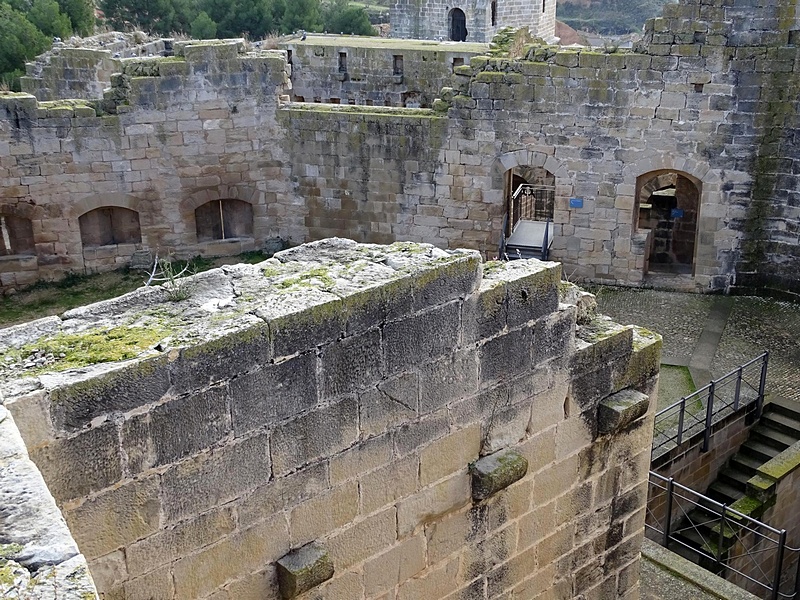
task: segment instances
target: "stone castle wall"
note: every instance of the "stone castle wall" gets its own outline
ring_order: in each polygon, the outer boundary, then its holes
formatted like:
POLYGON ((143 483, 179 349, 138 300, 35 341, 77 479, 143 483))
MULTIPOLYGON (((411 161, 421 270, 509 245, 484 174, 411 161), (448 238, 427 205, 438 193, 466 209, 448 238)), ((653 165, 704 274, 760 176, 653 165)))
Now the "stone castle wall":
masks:
POLYGON ((292 99, 297 101, 420 108, 430 108, 442 88, 450 84, 454 67, 469 63, 472 57, 487 52, 487 44, 443 44, 421 41, 402 41, 351 37, 311 36, 306 41, 294 40, 280 44, 281 48, 289 51, 291 65, 292 99))
POLYGON ((391 37, 446 41, 450 39, 450 17, 452 9, 459 9, 464 12, 466 19, 467 35, 466 42, 490 42, 501 29, 509 27, 516 28, 527 28, 535 36, 550 42, 555 40, 555 28, 556 4, 555 0, 495 0, 463 0, 454 3, 448 0, 396 0, 390 9, 391 37), (492 19, 492 4, 494 4, 494 23, 492 19))
POLYGON ((29 375, 6 365, 4 395, 31 454, 65 515, 102 595, 115 598, 278 598, 276 561, 312 541, 333 563, 334 575, 302 598, 417 598, 536 596, 555 598, 638 598, 638 553, 642 541, 654 403, 646 395, 655 391, 661 338, 630 326, 620 327, 592 314, 587 296, 562 283, 559 264, 534 261, 482 264, 477 252, 448 252, 421 245, 368 246, 331 239, 286 251, 259 265, 224 267, 191 278, 188 300, 170 301, 165 289, 152 288, 3 332, 3 348, 36 348, 42 335, 75 345, 96 330, 108 331, 108 340, 94 344, 94 361, 113 356, 120 330, 136 326, 149 341, 138 358, 59 372, 57 362, 29 375), (469 473, 474 460, 513 451, 527 468, 509 480, 502 469, 477 488, 469 473))
POLYGON ((77 40, 78 47, 66 45, 73 42, 56 42, 51 50, 39 56, 32 62, 26 64, 26 74, 20 80, 22 91, 34 95, 40 102, 65 99, 94 99, 101 98, 104 90, 110 86, 111 76, 122 69, 121 58, 161 55, 171 46, 171 40, 151 39, 142 32, 129 33, 111 32, 77 40))
MULTIPOLYGON (((509 172, 542 168, 555 178, 554 236, 551 257, 563 262, 570 276, 595 282, 638 285, 646 278, 654 232, 639 225, 637 195, 653 177, 674 172, 697 187, 696 233, 688 273, 695 290, 723 290, 735 284, 772 284, 795 290, 798 255, 797 146, 797 21, 793 5, 776 0, 767 6, 700 4, 692 0, 665 8, 665 16, 649 23, 644 42, 636 53, 567 50, 535 45, 522 48, 522 58, 476 57, 459 68, 431 110, 366 106, 374 77, 385 82, 388 50, 379 73, 361 71, 350 106, 287 101, 292 91, 307 101, 318 97, 310 77, 329 69, 342 47, 314 41, 292 43, 293 58, 323 48, 326 61, 312 61, 311 75, 300 57, 297 88, 289 89, 287 54, 276 51, 250 51, 240 42, 176 44, 176 58, 129 59, 104 100, 90 104, 36 103, 30 95, 0 95, 0 214, 29 221, 34 245, 0 258, 0 283, 5 291, 69 271, 113 268, 129 261, 135 253, 232 254, 281 240, 295 243, 335 235, 368 242, 417 240, 443 247, 468 247, 496 257, 503 227, 509 172), (81 243, 80 218, 97 207, 138 212, 140 236, 113 236, 99 245, 81 243), (236 213, 230 221, 252 223, 217 236, 199 231, 195 210, 219 200, 236 213)), ((430 51, 449 58, 453 44, 439 44, 430 51)), ((353 75, 365 60, 353 43, 353 75)), ((446 69, 436 68, 431 80, 440 81, 446 69)), ((344 81, 331 83, 345 99, 344 81)))

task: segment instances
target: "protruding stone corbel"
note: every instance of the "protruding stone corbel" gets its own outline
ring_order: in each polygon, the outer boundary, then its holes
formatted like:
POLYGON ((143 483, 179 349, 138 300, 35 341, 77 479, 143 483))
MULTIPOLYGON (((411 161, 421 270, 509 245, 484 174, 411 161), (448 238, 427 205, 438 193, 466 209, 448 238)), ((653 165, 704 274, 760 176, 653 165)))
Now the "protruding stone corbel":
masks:
POLYGON ((609 396, 600 402, 597 410, 598 430, 601 435, 613 433, 623 429, 647 412, 649 405, 649 396, 632 389, 626 389, 609 396))
POLYGON ((470 469, 472 480, 472 496, 474 500, 484 500, 524 477, 527 472, 528 466, 527 459, 514 450, 505 449, 484 457, 473 464, 470 469))
POLYGON ((327 551, 318 545, 312 542, 285 555, 277 561, 277 567, 279 588, 282 598, 290 600, 332 578, 334 573, 334 565, 327 551))

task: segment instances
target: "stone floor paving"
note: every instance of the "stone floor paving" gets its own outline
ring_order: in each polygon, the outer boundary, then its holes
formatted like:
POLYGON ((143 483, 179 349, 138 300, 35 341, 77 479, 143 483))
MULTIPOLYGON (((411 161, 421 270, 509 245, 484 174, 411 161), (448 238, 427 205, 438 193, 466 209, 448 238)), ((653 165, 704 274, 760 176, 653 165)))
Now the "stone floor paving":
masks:
POLYGON ((645 289, 587 286, 588 290, 597 294, 599 311, 624 324, 633 323, 658 332, 665 338, 662 359, 665 364, 688 365, 702 363, 702 369, 692 371, 705 380, 694 382, 697 387, 705 385, 711 377, 718 378, 766 350, 770 351, 767 392, 800 401, 800 305, 768 298, 742 296, 728 297, 645 289))
POLYGON ((598 306, 600 311, 622 324, 635 324, 660 333, 664 338, 662 361, 669 364, 688 365, 688 358, 697 344, 714 302, 714 297, 705 295, 644 289, 601 286, 586 286, 587 290, 597 295, 598 306))

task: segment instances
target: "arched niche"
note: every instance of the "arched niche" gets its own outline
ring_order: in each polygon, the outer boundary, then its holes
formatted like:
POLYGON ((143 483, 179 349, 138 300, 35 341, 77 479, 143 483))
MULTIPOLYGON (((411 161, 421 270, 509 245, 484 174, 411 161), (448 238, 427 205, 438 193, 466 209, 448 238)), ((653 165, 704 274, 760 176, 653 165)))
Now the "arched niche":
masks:
POLYGON ((86 248, 123 244, 138 244, 142 242, 139 215, 137 211, 117 206, 107 206, 93 209, 79 216, 79 225, 82 245, 86 248))
POLYGON ((246 237, 253 237, 253 206, 247 202, 235 199, 227 198, 208 201, 195 209, 195 219, 197 238, 198 242, 246 237))

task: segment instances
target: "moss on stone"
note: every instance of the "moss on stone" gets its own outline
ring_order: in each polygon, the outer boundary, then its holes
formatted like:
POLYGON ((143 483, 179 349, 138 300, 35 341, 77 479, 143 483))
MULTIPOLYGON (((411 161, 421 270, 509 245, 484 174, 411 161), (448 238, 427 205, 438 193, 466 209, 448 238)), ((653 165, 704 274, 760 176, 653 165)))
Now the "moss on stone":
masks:
POLYGON ((779 454, 758 468, 758 473, 763 476, 770 478, 777 482, 782 480, 800 466, 800 443, 796 443, 783 451, 779 454))
POLYGON ((9 543, 7 544, 0 544, 0 559, 8 559, 13 558, 23 550, 23 546, 19 544, 15 543, 9 543))
POLYGON ((150 348, 170 333, 168 329, 158 326, 145 327, 120 326, 107 329, 94 330, 78 333, 60 333, 49 338, 43 338, 18 349, 10 349, 0 352, 0 359, 6 360, 10 357, 13 361, 24 363, 29 356, 35 353, 42 355, 53 354, 53 361, 48 364, 33 366, 28 369, 28 374, 33 374, 51 371, 59 371, 101 363, 114 362, 135 358, 150 348))

